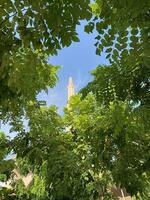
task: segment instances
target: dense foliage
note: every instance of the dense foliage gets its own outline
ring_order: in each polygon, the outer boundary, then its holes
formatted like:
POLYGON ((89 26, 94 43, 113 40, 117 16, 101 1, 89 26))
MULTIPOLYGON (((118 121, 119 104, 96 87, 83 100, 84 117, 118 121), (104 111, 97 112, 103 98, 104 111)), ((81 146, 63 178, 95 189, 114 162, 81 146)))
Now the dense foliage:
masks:
MULTIPOLYGON (((93 165, 94 161, 94 151, 91 155, 92 144, 85 140, 83 141, 79 132, 77 137, 74 131, 76 128, 73 121, 69 111, 66 110, 65 118, 63 120, 56 112, 56 107, 42 108, 34 108, 32 105, 27 114, 29 120, 28 123, 28 127, 29 131, 19 130, 17 135, 12 142, 13 149, 17 155, 17 158, 15 162, 15 167, 22 175, 26 176, 29 172, 33 172, 33 179, 27 189, 21 180, 17 181, 14 180, 13 190, 15 194, 15 199, 29 199, 44 200, 48 199, 61 200, 69 199, 67 200, 90 199, 98 199, 104 196, 108 199, 112 199, 114 198, 110 191, 112 179, 110 173, 105 170, 105 177, 103 174, 104 172, 100 170, 93 165)), ((87 104, 83 103, 84 109, 86 109, 87 104)), ((89 105, 92 99, 90 97, 88 101, 89 105)), ((77 102, 75 98, 75 103, 78 103, 79 97, 77 102)), ((76 115, 74 116, 77 121, 76 115)))
POLYGON ((96 80, 93 88, 103 101, 114 99, 113 98, 114 89, 119 100, 124 100, 126 99, 131 100, 137 103, 149 105, 150 101, 150 58, 149 54, 150 48, 150 39, 149 35, 150 33, 149 29, 150 25, 150 3, 148 0, 140 1, 131 0, 123 1, 110 0, 110 1, 97 0, 91 6, 95 15, 94 19, 85 27, 85 32, 91 32, 95 28, 98 34, 96 38, 97 41, 95 45, 96 47, 96 53, 100 54, 104 51, 111 64, 111 68, 109 67, 98 68, 94 73, 96 80))
POLYGON ((2 0, 0 3, 0 106, 1 118, 4 118, 5 114, 7 119, 12 116, 12 118, 17 115, 21 115, 28 104, 29 101, 34 101, 37 94, 42 90, 47 90, 48 87, 52 87, 55 85, 57 78, 56 74, 57 68, 47 63, 47 59, 49 55, 56 54, 58 50, 65 46, 69 46, 72 41, 79 41, 76 31, 76 25, 80 24, 79 20, 86 19, 90 19, 91 15, 89 5, 88 7, 89 0, 79 1, 60 1, 62 0, 55 1, 41 0, 37 2, 34 0, 25 0, 21 1, 17 0, 14 1, 10 0, 2 0))
POLYGON ((107 164, 111 168, 115 182, 117 181, 121 186, 126 188, 131 195, 140 193, 142 195, 146 190, 147 196, 142 197, 142 199, 149 198, 149 182, 150 182, 148 169, 150 164, 149 146, 150 140, 149 114, 150 112, 150 56, 149 58, 150 42, 149 38, 150 30, 150 1, 136 1, 132 0, 128 1, 121 1, 109 0, 111 1, 96 0, 91 6, 95 15, 93 19, 85 28, 86 33, 92 32, 94 28, 96 29, 98 34, 96 38, 97 42, 95 43, 96 49, 96 53, 100 54, 105 51, 107 60, 109 58, 110 66, 98 66, 92 73, 94 80, 81 90, 83 99, 89 93, 93 93, 99 106, 102 106, 110 112, 113 107, 113 117, 107 115, 108 124, 113 126, 109 130, 109 140, 114 140, 111 144, 111 149, 106 152, 110 155, 108 160, 111 162, 111 155, 115 164, 116 161, 115 170, 115 174, 112 163, 107 164), (113 146, 116 150, 116 154, 113 156, 113 146), (119 147, 120 154, 118 151, 119 147))
POLYGON ((90 5, 90 0, 51 0, 21 0, 1 0, 0 5, 0 119, 4 122, 10 122, 11 130, 16 132, 17 136, 12 140, 6 137, 4 133, 0 133, 0 181, 6 181, 13 175, 12 170, 17 169, 19 173, 25 176, 31 171, 34 176, 29 186, 25 187, 23 181, 12 179, 12 189, 0 188, 0 198, 14 200, 87 200, 106 199, 111 200, 116 198, 112 189, 116 187, 124 189, 132 196, 144 200, 149 199, 150 185, 150 175, 149 171, 150 161, 150 59, 149 55, 150 49, 150 0, 125 0, 94 0, 90 5), (90 34, 93 30, 97 30, 96 43, 96 54, 106 53, 106 58, 110 61, 110 66, 99 66, 91 73, 94 77, 92 82, 82 89, 80 94, 71 98, 68 109, 66 107, 63 117, 59 116, 55 107, 39 107, 37 100, 37 94, 43 90, 47 91, 48 87, 52 87, 56 84, 58 66, 53 66, 47 62, 48 57, 55 54, 64 47, 79 41, 75 26, 80 24, 80 20, 88 20, 84 30, 90 34), (13 152, 17 155, 16 160, 8 160, 7 155, 13 152))
POLYGON ((142 64, 145 66, 149 66, 149 56, 150 40, 149 36, 150 16, 150 4, 149 0, 142 0, 144 1, 136 0, 128 0, 124 1, 120 0, 116 1, 117 0, 95 0, 91 6, 95 15, 94 19, 90 22, 88 26, 85 27, 85 31, 90 32, 95 28, 96 28, 98 34, 96 38, 97 41, 95 45, 97 48, 97 54, 101 53, 104 48, 107 54, 107 58, 109 58, 111 62, 122 63, 127 64, 131 66, 134 64, 142 64))
MULTIPOLYGON (((84 100, 80 100, 80 96, 75 96, 70 103, 72 109, 67 115, 68 125, 73 126, 74 131, 76 134, 76 139, 79 144, 83 146, 83 144, 89 146, 88 152, 91 158, 88 162, 92 165, 94 170, 100 172, 104 175, 104 182, 105 178, 105 172, 107 177, 108 172, 112 179, 112 183, 122 188, 126 188, 127 192, 131 195, 138 195, 139 192, 143 199, 148 199, 149 197, 150 178, 149 175, 149 156, 150 158, 149 149, 150 134, 149 119, 150 119, 149 112, 146 110, 135 108, 135 109, 126 101, 121 101, 115 100, 109 103, 107 107, 102 104, 100 106, 99 103, 92 94, 89 94, 84 100), (147 120, 147 123, 144 121, 147 120)), ((83 156, 86 156, 85 152, 83 156)), ((110 183, 110 180, 107 181, 110 183)))

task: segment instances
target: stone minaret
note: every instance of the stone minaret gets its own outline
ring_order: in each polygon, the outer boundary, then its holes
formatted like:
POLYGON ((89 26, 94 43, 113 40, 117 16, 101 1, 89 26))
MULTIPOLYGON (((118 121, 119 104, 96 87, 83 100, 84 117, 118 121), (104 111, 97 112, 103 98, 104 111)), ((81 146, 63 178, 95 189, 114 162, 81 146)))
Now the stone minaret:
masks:
POLYGON ((74 89, 74 85, 72 77, 69 77, 68 86, 67 85, 68 91, 68 102, 70 98, 70 97, 74 95, 75 93, 74 89))

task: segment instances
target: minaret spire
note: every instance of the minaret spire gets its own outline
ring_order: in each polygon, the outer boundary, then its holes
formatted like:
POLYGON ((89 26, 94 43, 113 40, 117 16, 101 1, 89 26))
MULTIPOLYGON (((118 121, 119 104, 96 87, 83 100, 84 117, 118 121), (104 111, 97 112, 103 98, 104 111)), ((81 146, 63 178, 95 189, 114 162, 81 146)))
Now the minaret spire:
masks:
POLYGON ((70 98, 70 97, 74 95, 75 93, 74 89, 74 85, 72 77, 69 77, 68 86, 67 85, 68 91, 68 102, 70 98))

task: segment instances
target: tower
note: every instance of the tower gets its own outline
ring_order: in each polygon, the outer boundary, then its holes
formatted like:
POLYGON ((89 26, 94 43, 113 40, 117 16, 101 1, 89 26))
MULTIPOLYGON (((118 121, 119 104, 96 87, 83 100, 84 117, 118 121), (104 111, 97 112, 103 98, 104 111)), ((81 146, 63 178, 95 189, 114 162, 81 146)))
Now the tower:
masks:
POLYGON ((68 86, 67 85, 68 93, 68 102, 70 98, 70 97, 74 95, 75 93, 74 89, 74 85, 72 77, 69 77, 68 86))

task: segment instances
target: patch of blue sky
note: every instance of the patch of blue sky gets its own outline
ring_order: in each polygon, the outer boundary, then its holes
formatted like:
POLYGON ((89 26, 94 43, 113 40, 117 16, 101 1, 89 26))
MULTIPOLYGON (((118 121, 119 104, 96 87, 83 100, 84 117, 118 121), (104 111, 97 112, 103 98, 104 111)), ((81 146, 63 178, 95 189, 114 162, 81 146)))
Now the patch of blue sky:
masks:
POLYGON ((54 88, 48 90, 48 94, 42 92, 38 95, 38 99, 41 100, 46 100, 48 106, 49 105, 53 104, 58 107, 58 111, 61 115, 63 112, 63 107, 66 105, 67 101, 67 88, 68 78, 71 76, 73 79, 75 86, 75 91, 76 93, 82 88, 90 81, 92 80, 92 76, 90 75, 90 71, 94 69, 99 65, 102 65, 109 64, 108 60, 106 60, 105 55, 106 57, 105 53, 102 53, 101 56, 96 55, 95 51, 96 49, 94 45, 95 41, 96 33, 88 34, 84 32, 84 26, 86 22, 82 22, 80 26, 77 27, 77 31, 80 39, 80 42, 75 43, 75 42, 69 47, 63 49, 59 51, 57 56, 49 57, 49 62, 50 64, 62 66, 58 73, 59 80, 54 88))

